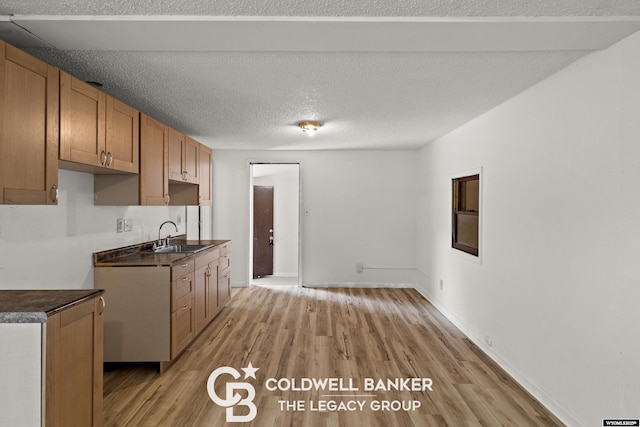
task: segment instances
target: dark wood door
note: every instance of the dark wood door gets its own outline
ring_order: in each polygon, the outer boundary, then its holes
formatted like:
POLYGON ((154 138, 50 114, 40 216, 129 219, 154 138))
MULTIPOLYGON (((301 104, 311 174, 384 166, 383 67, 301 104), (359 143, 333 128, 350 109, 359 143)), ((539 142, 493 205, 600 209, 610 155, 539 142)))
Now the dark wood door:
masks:
POLYGON ((253 278, 258 278, 273 274, 273 223, 274 189, 270 186, 253 186, 254 200, 253 259, 253 278))

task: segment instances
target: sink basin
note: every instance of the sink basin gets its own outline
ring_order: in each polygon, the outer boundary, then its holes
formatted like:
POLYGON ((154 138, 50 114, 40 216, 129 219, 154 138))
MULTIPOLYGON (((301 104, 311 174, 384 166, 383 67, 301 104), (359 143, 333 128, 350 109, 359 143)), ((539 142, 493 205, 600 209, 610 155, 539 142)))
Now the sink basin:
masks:
POLYGON ((177 244, 175 245, 170 245, 161 247, 154 249, 150 249, 142 251, 144 253, 185 253, 196 252, 211 245, 189 244, 177 244))

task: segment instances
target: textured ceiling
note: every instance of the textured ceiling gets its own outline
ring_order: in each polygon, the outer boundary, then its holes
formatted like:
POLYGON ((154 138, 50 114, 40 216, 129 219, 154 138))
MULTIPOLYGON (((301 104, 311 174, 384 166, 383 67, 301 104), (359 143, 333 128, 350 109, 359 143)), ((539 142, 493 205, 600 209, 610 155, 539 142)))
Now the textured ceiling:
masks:
MULTIPOLYGON (((469 51, 405 51, 401 49, 362 49, 364 33, 345 27, 347 36, 353 38, 353 50, 348 52, 330 48, 308 52, 260 48, 252 50, 251 38, 262 37, 247 31, 247 41, 240 50, 231 31, 215 49, 201 48, 195 51, 186 48, 167 51, 158 46, 144 50, 108 50, 108 41, 97 49, 80 49, 50 42, 69 28, 68 16, 93 15, 181 15, 261 17, 260 22, 273 22, 276 17, 458 17, 563 17, 640 16, 640 1, 524 1, 506 2, 486 0, 458 2, 446 1, 406 1, 390 0, 341 2, 277 1, 160 1, 142 0, 105 3, 67 0, 5 1, 0 5, 0 15, 16 15, 15 22, 23 15, 64 15, 46 32, 31 31, 55 47, 27 51, 83 79, 103 82, 103 90, 214 148, 259 149, 414 149, 422 146, 512 97, 589 53, 589 48, 524 48, 498 51, 489 46, 469 51), (296 128, 296 122, 306 119, 319 120, 325 125, 316 136, 309 138, 296 128)), ((294 38, 309 35, 299 28, 286 36, 294 38)), ((73 36, 82 41, 88 34, 74 29, 73 36)), ((453 36, 441 41, 455 46, 457 42, 453 36)), ((137 37, 144 39, 150 34, 140 31, 137 37)), ((36 17, 48 21, 53 17, 36 17)), ((185 38, 184 46, 193 42, 185 38)))
POLYGON ((366 0, 336 1, 324 0, 320 1, 300 0, 162 0, 122 0, 105 2, 81 0, 4 0, 0 6, 0 14, 71 15, 200 15, 223 16, 426 16, 449 17, 472 16, 640 16, 640 3, 636 0, 483 0, 366 0))

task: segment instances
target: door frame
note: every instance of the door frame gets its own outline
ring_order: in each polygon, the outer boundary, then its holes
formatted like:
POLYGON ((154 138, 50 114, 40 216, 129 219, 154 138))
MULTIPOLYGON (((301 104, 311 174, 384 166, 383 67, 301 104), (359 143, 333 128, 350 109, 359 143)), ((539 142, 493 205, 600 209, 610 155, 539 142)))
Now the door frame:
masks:
POLYGON ((302 255, 302 217, 303 213, 302 202, 302 161, 252 160, 248 160, 248 164, 249 184, 248 188, 249 206, 249 221, 248 226, 249 230, 248 249, 249 247, 248 278, 248 285, 251 286, 253 279, 253 208, 253 184, 254 186, 253 169, 253 165, 298 165, 298 180, 297 184, 298 190, 298 222, 297 227, 298 231, 297 278, 297 286, 302 286, 303 280, 302 255))

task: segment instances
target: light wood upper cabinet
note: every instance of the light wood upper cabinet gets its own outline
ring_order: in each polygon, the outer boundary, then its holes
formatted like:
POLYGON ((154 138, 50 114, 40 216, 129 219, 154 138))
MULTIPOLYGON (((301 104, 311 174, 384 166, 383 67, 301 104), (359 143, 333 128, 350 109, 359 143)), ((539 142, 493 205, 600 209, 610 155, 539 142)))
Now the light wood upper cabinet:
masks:
POLYGON ((99 173, 102 167, 114 171, 138 173, 139 139, 139 120, 137 111, 90 85, 64 72, 60 72, 60 158, 63 162, 61 167, 99 173), (87 169, 82 166, 88 166, 95 169, 87 169), (69 165, 63 161, 75 163, 69 165))
POLYGON ((185 163, 184 166, 184 170, 187 182, 198 184, 199 182, 199 151, 200 143, 191 138, 187 136, 185 140, 184 159, 185 163))
POLYGON ((9 204, 57 204, 58 159, 59 70, 42 62, 12 46, 0 40, 0 203, 9 204))
POLYGON ((173 129, 169 128, 169 138, 168 147, 169 179, 181 181, 183 180, 183 148, 185 139, 185 135, 173 129))
POLYGON ((107 95, 106 102, 106 137, 107 167, 120 171, 135 173, 139 173, 139 111, 112 97, 107 95))
POLYGON ((199 143, 196 141, 173 129, 169 129, 169 179, 182 182, 198 184, 198 167, 199 143))
POLYGON ((60 72, 60 159, 92 166, 105 166, 107 162, 107 155, 105 147, 105 117, 106 97, 104 93, 64 72, 60 72))
POLYGON ((140 205, 168 205, 170 201, 168 179, 168 151, 169 131, 167 126, 155 120, 143 113, 140 113, 140 205))
POLYGON ((202 206, 211 204, 212 170, 212 150, 201 144, 199 146, 199 205, 202 206))

